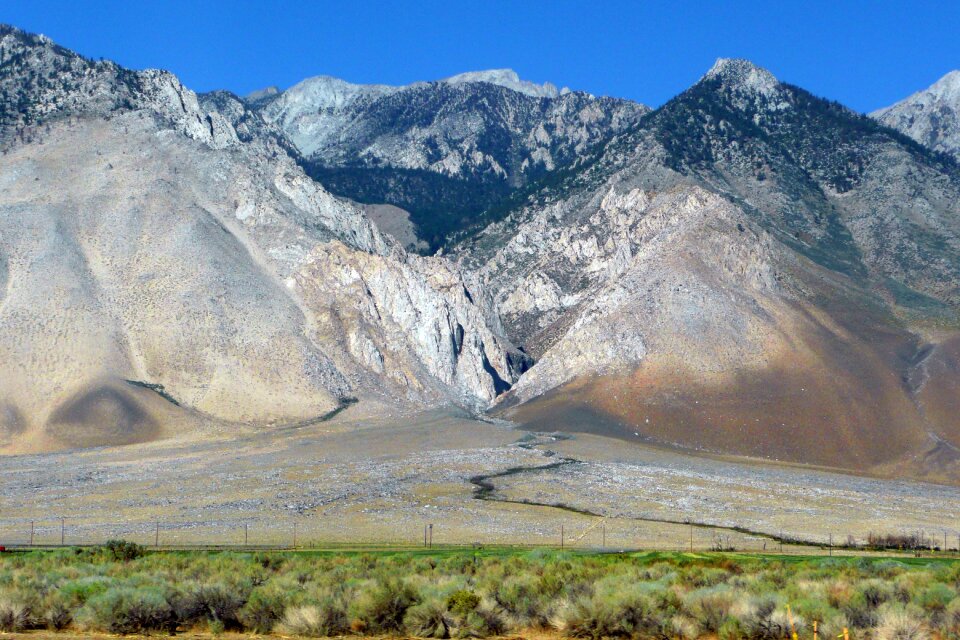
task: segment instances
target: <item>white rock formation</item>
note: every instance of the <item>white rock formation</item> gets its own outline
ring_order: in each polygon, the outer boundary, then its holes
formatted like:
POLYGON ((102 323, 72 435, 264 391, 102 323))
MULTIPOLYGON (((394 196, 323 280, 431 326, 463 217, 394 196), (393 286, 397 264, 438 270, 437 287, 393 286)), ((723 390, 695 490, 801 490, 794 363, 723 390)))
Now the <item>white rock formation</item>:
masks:
POLYGON ((960 69, 947 74, 928 88, 918 92, 891 106, 873 112, 869 115, 886 125, 898 130, 932 149, 951 154, 960 160, 960 69))

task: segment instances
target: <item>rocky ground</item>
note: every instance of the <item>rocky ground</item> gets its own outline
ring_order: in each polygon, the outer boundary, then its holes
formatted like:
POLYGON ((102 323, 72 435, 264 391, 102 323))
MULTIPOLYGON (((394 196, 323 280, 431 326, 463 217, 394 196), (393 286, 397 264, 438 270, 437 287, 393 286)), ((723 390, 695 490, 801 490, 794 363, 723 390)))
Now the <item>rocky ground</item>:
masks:
POLYGON ((960 489, 928 484, 879 480, 798 467, 762 465, 753 461, 698 457, 590 435, 561 436, 529 434, 506 423, 479 422, 449 411, 413 414, 370 412, 354 406, 331 421, 299 428, 248 432, 241 437, 167 440, 136 446, 6 457, 0 471, 0 544, 27 543, 32 521, 36 544, 59 543, 63 516, 66 543, 93 543, 117 536, 152 545, 160 522, 160 544, 242 544, 245 539, 251 544, 292 544, 295 528, 299 543, 420 543, 425 525, 433 523, 435 543, 559 544, 562 526, 566 545, 662 548, 687 547, 692 532, 686 521, 716 525, 692 529, 695 546, 707 549, 719 541, 741 548, 772 548, 773 540, 762 535, 732 531, 729 527, 822 541, 864 537, 871 531, 923 531, 940 537, 945 528, 952 546, 956 544, 960 489), (485 500, 476 499, 478 474, 495 487, 485 500))

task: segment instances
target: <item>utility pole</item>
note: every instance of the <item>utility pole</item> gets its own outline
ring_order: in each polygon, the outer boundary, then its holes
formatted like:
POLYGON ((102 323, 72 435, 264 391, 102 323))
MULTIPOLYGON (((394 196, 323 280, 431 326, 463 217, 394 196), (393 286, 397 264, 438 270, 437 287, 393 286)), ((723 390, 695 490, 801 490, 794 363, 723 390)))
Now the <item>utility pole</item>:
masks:
POLYGON ((832 533, 830 533, 829 536, 829 555, 832 556, 832 533))
POLYGON ((782 529, 779 534, 779 549, 782 554, 783 551, 783 534, 782 529))
POLYGON ((34 521, 31 521, 30 526, 30 546, 33 547, 34 545, 34 533, 35 529, 34 525, 34 521))
POLYGON ((247 546, 248 544, 248 524, 244 522, 244 545, 247 546))
POLYGON ((428 544, 428 526, 426 523, 424 526, 424 547, 427 548, 428 544))
POLYGON ((65 518, 61 516, 61 546, 64 546, 65 542, 65 518))
POLYGON ((602 547, 606 549, 605 534, 605 523, 604 523, 600 526, 602 526, 602 547))
POLYGON ((560 543, 561 541, 560 548, 563 549, 564 547, 564 528, 563 524, 561 524, 561 528, 560 543))
POLYGON ((156 522, 155 537, 155 548, 159 548, 159 537, 160 525, 159 521, 156 522))
POLYGON ((297 524, 298 523, 294 522, 293 527, 293 548, 296 549, 297 545, 297 524))
POLYGON ((429 548, 432 548, 432 543, 433 525, 431 522, 429 525, 429 548))

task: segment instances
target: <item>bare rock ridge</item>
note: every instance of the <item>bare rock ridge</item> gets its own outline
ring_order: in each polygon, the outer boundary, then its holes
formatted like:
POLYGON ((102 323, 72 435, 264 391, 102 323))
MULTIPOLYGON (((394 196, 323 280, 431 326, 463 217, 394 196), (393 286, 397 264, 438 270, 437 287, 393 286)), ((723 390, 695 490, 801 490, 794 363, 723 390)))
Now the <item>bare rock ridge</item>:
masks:
POLYGON ((466 72, 444 79, 443 82, 450 84, 474 83, 483 82, 504 87, 523 94, 539 98, 557 98, 560 94, 569 92, 568 87, 562 91, 557 89, 555 85, 548 82, 541 85, 528 81, 521 80, 518 74, 513 69, 494 69, 484 71, 466 72))
POLYGON ((109 61, 92 61, 55 44, 46 36, 29 34, 12 27, 0 24, 0 68, 4 69, 0 82, 0 124, 5 136, 17 131, 21 136, 30 134, 30 127, 50 119, 80 113, 104 116, 130 109, 146 109, 186 135, 215 147, 227 146, 236 140, 236 134, 220 113, 201 111, 196 95, 184 87, 174 75, 160 70, 133 72, 109 61))
POLYGON ((500 216, 509 197, 537 178, 573 164, 585 154, 636 123, 648 108, 630 101, 588 95, 521 80, 511 69, 464 73, 438 82, 420 82, 405 86, 361 85, 326 76, 311 77, 284 91, 260 94, 246 99, 218 92, 201 97, 229 118, 242 135, 262 130, 281 137, 307 172, 337 194, 365 204, 390 204, 410 212, 420 241, 432 250, 447 246, 452 238, 500 216))
POLYGON ((947 74, 928 88, 918 92, 893 105, 876 111, 869 115, 886 125, 898 130, 920 143, 932 149, 949 154, 960 160, 960 69, 947 74))
POLYGON ((0 446, 12 451, 139 442, 180 432, 223 428, 231 423, 259 424, 297 422, 321 416, 353 396, 406 407, 452 402, 480 409, 516 380, 525 360, 500 332, 487 296, 451 264, 409 254, 381 234, 358 208, 329 194, 308 176, 268 137, 241 143, 230 121, 201 110, 195 95, 164 71, 130 72, 111 64, 89 62, 41 38, 3 27, 0 88, 32 107, 4 112, 0 166, 0 407, 0 446), (119 103, 111 98, 117 92, 130 94, 119 103))

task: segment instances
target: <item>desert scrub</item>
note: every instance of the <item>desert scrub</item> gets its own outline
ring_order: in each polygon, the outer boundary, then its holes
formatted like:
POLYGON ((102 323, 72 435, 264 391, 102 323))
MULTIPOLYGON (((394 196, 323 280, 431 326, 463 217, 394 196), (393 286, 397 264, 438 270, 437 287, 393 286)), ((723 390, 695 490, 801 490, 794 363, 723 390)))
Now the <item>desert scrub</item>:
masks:
POLYGON ((114 587, 88 600, 75 617, 81 629, 120 634, 140 633, 154 631, 172 632, 176 630, 177 622, 173 609, 161 589, 145 587, 136 588, 126 587, 114 587))
POLYGON ((253 590, 243 607, 237 613, 237 618, 244 628, 262 634, 270 633, 283 616, 289 599, 288 593, 283 587, 270 585, 258 587, 253 590))
POLYGON ((849 627, 854 640, 922 640, 931 634, 944 640, 960 640, 960 562, 837 558, 801 558, 782 560, 760 557, 670 553, 607 555, 539 550, 441 550, 436 552, 330 553, 134 552, 125 544, 102 548, 0 555, 0 631, 40 629, 102 631, 112 633, 167 633, 197 630, 268 633, 320 637, 349 634, 465 638, 517 634, 536 629, 553 629, 571 637, 691 640, 786 640, 794 628, 803 640, 809 640, 815 620, 824 640, 832 640, 849 627), (793 615, 793 628, 786 612, 789 604, 793 615))
POLYGON ((30 622, 31 612, 29 606, 15 595, 7 594, 0 594, 0 631, 5 632, 15 632, 24 630, 28 628, 30 622))
POLYGON ((927 640, 930 635, 921 618, 913 612, 901 606, 888 607, 882 614, 874 634, 875 640, 927 640))
POLYGON ((409 584, 398 578, 387 578, 364 590, 362 595, 356 602, 354 609, 355 616, 352 626, 354 631, 376 634, 388 634, 402 631, 405 616, 408 610, 419 602, 419 595, 409 584))
POLYGON ((311 637, 325 637, 342 635, 348 632, 350 628, 346 605, 341 598, 332 595, 328 595, 315 600, 311 603, 288 607, 285 612, 282 624, 283 630, 290 634, 311 637))

